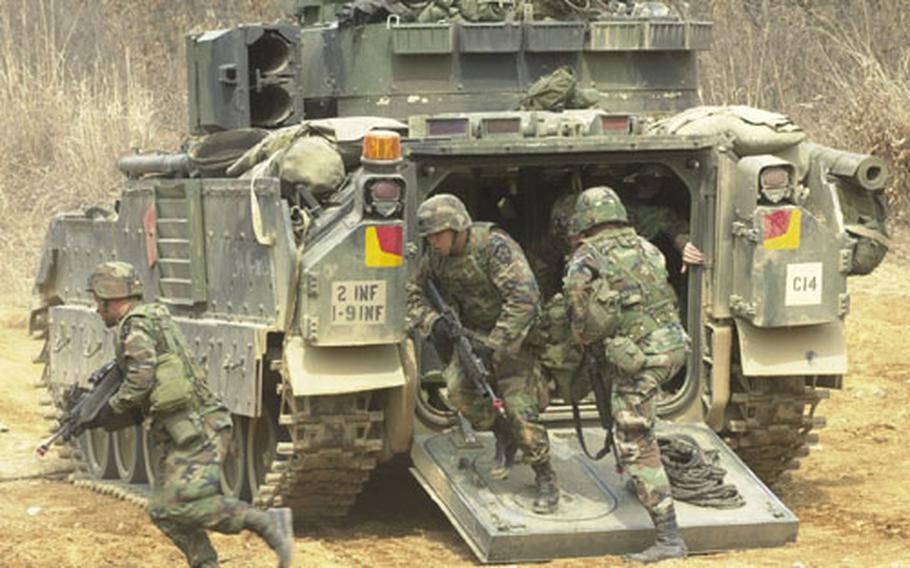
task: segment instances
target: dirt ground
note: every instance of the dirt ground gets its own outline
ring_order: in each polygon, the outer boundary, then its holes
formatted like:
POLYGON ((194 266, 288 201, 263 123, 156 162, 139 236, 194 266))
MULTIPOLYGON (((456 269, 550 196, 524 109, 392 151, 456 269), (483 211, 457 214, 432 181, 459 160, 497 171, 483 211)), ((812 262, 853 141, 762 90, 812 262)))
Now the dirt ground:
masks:
MULTIPOLYGON (((820 431, 821 442, 788 481, 776 491, 801 520, 798 542, 772 550, 751 550, 694 557, 684 562, 668 562, 661 566, 791 566, 795 567, 866 566, 910 567, 910 453, 904 440, 910 427, 910 365, 902 332, 910 322, 910 293, 904 279, 910 277, 910 247, 903 241, 872 276, 851 279, 852 312, 847 321, 850 367, 843 389, 821 404, 817 413, 827 417, 828 426, 820 431)), ((149 567, 180 566, 183 559, 137 507, 66 483, 59 471, 66 465, 53 455, 39 461, 32 452, 49 427, 39 402, 43 392, 32 387, 42 370, 30 361, 41 346, 26 334, 27 299, 0 297, 0 374, 5 386, 0 397, 0 421, 10 429, 0 436, 0 566, 9 567, 149 567)), ((473 556, 441 513, 408 474, 404 462, 379 469, 361 497, 351 517, 338 526, 297 531, 297 566, 460 566, 473 564, 473 556)), ((246 535, 212 538, 225 566, 247 567, 274 566, 274 557, 255 537, 246 535)), ((614 556, 594 559, 557 561, 551 566, 620 566, 623 562, 614 556)))

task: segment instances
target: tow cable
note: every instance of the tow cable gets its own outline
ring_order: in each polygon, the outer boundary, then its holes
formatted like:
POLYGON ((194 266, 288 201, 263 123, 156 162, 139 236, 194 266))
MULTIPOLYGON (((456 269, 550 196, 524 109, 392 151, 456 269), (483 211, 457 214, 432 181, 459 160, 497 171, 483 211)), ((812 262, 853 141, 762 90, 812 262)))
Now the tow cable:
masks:
POLYGON ((719 465, 720 459, 717 450, 704 451, 691 436, 683 434, 658 436, 662 464, 669 478, 673 498, 697 506, 721 509, 731 509, 745 506, 745 501, 735 485, 723 482, 727 470, 719 465))

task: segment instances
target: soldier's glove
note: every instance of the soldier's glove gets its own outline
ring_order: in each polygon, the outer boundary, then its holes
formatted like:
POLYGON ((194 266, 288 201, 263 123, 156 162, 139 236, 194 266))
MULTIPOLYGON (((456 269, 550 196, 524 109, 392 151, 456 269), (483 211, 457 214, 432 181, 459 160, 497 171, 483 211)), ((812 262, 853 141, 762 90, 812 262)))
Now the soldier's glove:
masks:
POLYGON ((429 338, 430 342, 432 343, 438 354, 442 363, 446 365, 453 355, 453 345, 444 318, 438 317, 434 323, 429 338))
POLYGON ((113 411, 108 402, 105 402, 94 418, 81 424, 79 428, 80 432, 94 428, 103 427, 112 421, 114 415, 113 411))
POLYGON ((85 428, 96 428, 100 427, 109 432, 141 424, 143 420, 143 416, 141 412, 138 408, 131 408, 122 413, 114 413, 108 402, 105 402, 104 406, 101 408, 96 416, 85 428))
POLYGON ((492 371, 495 351, 493 348, 487 345, 479 343, 474 343, 474 352, 481 360, 487 368, 488 370, 492 371))

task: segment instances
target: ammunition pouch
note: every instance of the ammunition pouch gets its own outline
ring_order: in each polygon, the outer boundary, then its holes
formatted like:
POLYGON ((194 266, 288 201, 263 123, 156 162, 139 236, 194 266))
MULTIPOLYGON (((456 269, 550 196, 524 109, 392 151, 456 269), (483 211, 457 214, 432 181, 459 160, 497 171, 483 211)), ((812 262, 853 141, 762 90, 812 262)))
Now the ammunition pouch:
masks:
POLYGON ((679 322, 679 317, 672 301, 665 300, 644 308, 623 309, 621 322, 619 324, 619 334, 626 336, 636 344, 653 332, 666 326, 679 322))
POLYGON ((608 339, 605 343, 605 351, 608 361, 614 365, 620 372, 626 375, 633 375, 645 367, 648 361, 647 355, 630 338, 623 336, 619 336, 608 339))
POLYGON ((620 309, 620 293, 612 289, 607 279, 597 279, 592 286, 591 292, 582 314, 582 335, 589 344, 601 341, 615 333, 620 326, 622 315, 620 309))
POLYGON ((179 357, 172 353, 164 353, 158 357, 156 368, 156 383, 150 394, 150 412, 156 414, 166 414, 181 408, 187 407, 194 401, 194 386, 189 371, 179 357))

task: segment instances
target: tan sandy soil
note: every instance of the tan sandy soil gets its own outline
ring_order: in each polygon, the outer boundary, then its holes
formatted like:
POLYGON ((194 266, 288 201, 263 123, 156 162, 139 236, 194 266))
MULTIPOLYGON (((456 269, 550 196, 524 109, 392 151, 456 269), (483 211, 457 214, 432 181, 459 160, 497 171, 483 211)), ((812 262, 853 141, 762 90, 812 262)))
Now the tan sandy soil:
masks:
MULTIPOLYGON (((906 449, 910 425, 910 367, 905 334, 910 318, 910 259, 902 252, 910 250, 903 242, 873 276, 851 279, 852 311, 847 323, 851 366, 842 391, 836 391, 818 409, 829 421, 819 444, 789 481, 776 489, 784 501, 802 519, 798 542, 773 550, 751 550, 703 556, 661 566, 801 566, 811 567, 856 566, 910 567, 910 453, 906 449)), ((4 382, 0 404, 0 420, 11 430, 0 435, 0 567, 180 566, 181 556, 135 506, 53 479, 64 464, 53 456, 38 461, 31 453, 48 428, 38 402, 42 392, 32 388, 42 369, 31 362, 41 343, 26 337, 27 299, 0 297, 0 376, 4 382)), ((474 558, 441 513, 410 478, 403 462, 381 468, 367 487, 350 518, 338 526, 298 530, 296 544, 298 566, 469 566, 474 558)), ((274 566, 274 557, 254 536, 212 536, 226 566, 274 566)), ((552 566, 622 566, 617 557, 558 561, 552 566)))

